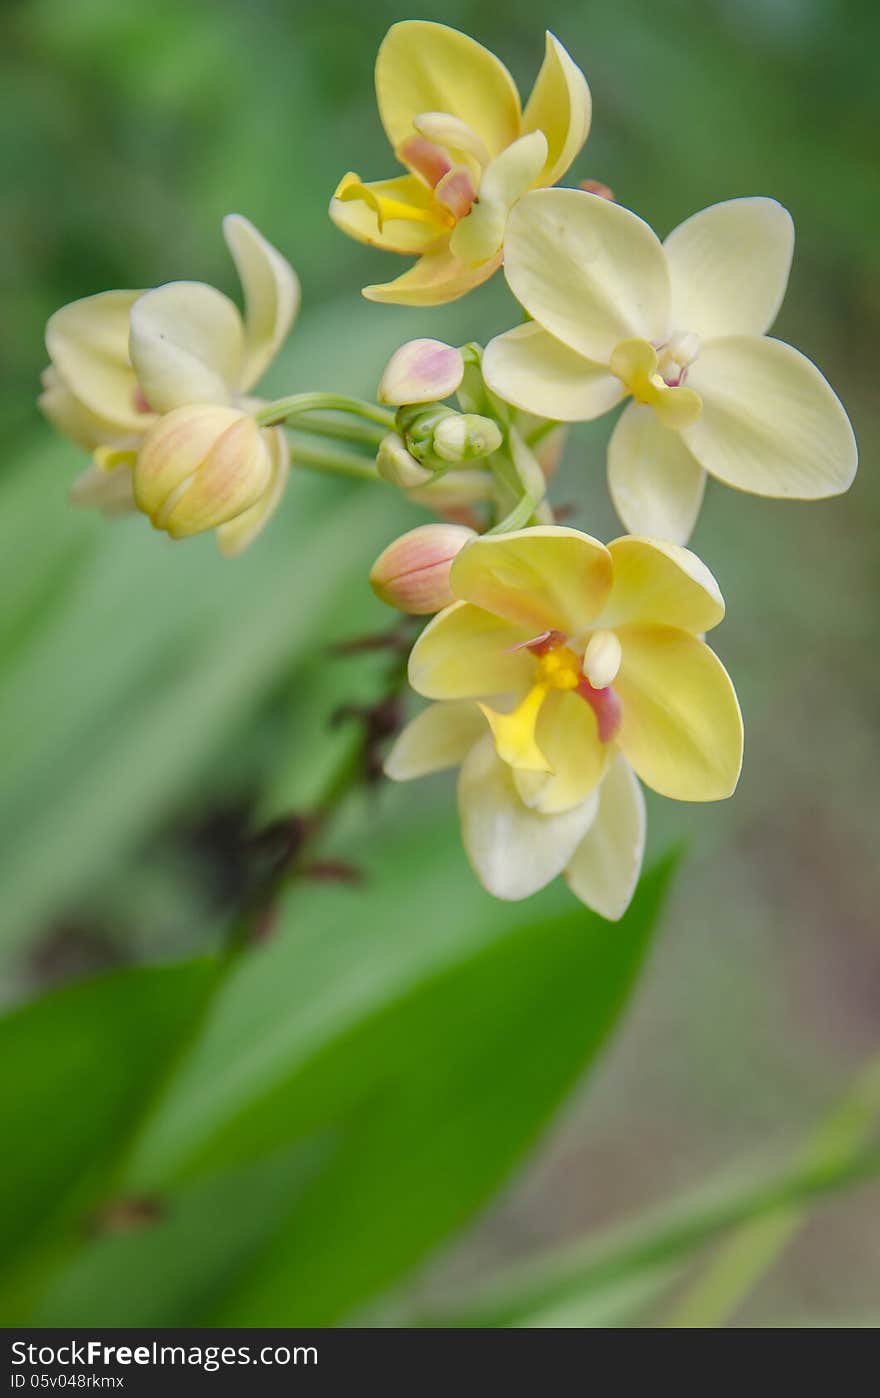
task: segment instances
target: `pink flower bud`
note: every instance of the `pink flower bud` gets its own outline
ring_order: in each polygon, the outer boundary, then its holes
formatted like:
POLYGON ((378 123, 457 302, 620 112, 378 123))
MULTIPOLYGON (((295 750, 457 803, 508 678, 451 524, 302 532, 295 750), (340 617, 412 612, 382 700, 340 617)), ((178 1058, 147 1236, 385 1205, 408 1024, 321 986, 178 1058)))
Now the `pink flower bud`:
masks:
POLYGON ((407 613, 421 615, 435 613, 451 603, 454 599, 449 583, 451 564, 461 548, 476 536, 475 531, 464 526, 437 523, 416 527, 391 543, 376 560, 370 574, 370 582, 376 595, 385 603, 407 613))
POLYGON ((380 402, 394 406, 436 402, 446 398, 456 391, 462 380, 464 372, 464 362, 460 351, 440 341, 429 339, 417 339, 403 345, 393 354, 386 367, 378 388, 378 398, 380 402))

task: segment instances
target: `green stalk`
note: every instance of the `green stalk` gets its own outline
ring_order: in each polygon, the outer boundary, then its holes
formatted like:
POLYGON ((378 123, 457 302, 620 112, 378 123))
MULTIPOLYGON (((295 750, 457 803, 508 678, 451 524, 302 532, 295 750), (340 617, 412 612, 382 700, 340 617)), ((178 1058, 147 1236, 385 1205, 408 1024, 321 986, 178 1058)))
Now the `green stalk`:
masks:
POLYGON ((261 426, 279 425, 300 414, 315 411, 328 411, 345 413, 360 417, 381 427, 386 431, 393 430, 395 418, 393 413, 373 403, 339 394, 316 392, 307 392, 286 397, 267 404, 254 414, 254 420, 261 426))
POLYGON ((295 440, 291 443, 291 456, 292 464, 315 472, 371 481, 380 479, 372 461, 359 454, 342 450, 334 450, 295 440))
POLYGON ((300 415, 292 425, 290 430, 331 439, 336 441, 356 444, 365 446, 375 453, 385 433, 383 428, 362 422, 300 415))
MULTIPOLYGON (((721 1246, 707 1268, 685 1294, 664 1324, 668 1328, 721 1328, 728 1322, 764 1275, 773 1266, 806 1221, 808 1211, 799 1200, 743 1224, 721 1246)), ((843 1166, 868 1145, 880 1117, 880 1055, 864 1068, 847 1094, 820 1125, 802 1153, 803 1168, 833 1170, 843 1166)))

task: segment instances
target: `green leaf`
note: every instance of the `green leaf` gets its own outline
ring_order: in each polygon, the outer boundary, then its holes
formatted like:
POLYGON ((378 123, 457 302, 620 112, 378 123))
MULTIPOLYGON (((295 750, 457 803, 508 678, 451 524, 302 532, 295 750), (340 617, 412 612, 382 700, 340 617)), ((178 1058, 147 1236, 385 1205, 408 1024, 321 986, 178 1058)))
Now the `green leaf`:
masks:
POLYGON ((216 962, 204 961, 125 971, 47 996, 0 1021, 0 1057, 6 1066, 0 1100, 0 1136, 8 1144, 4 1156, 4 1189, 0 1195, 0 1253, 12 1273, 10 1285, 14 1307, 25 1303, 29 1272, 15 1260, 23 1253, 42 1266, 46 1247, 50 1257, 79 1239, 91 1208, 107 1195, 109 1170, 140 1120, 145 1106, 190 1037, 216 980, 216 962))
MULTIPOLYGON (((146 1137, 128 1176, 129 1189, 159 1191, 168 1204, 167 1252, 143 1235, 91 1245, 58 1280, 39 1315, 40 1323, 142 1324, 143 1287, 126 1283, 150 1264, 177 1272, 175 1218, 225 1166, 230 1178, 298 1142, 324 1140, 327 1158, 294 1200, 281 1194, 260 1245, 251 1236, 249 1265, 237 1254, 210 1305, 198 1288, 166 1310, 150 1302, 149 1323, 334 1324, 395 1281, 484 1202, 528 1147, 601 1046, 620 1012, 655 923, 670 869, 667 863, 646 879, 628 916, 615 928, 580 908, 511 926, 510 909, 481 947, 473 931, 447 940, 442 963, 430 972, 430 958, 414 957, 408 974, 379 954, 379 937, 347 966, 343 938, 315 944, 308 918, 291 944, 299 972, 278 985, 279 962, 262 969, 256 957, 227 988, 213 1023, 146 1137), (275 995, 265 995, 269 968, 276 984, 275 995)), ((405 855, 393 885, 347 898, 352 918, 375 898, 388 907, 404 886, 405 855)), ((431 935, 430 918, 407 919, 404 927, 397 926, 415 944, 431 935)))

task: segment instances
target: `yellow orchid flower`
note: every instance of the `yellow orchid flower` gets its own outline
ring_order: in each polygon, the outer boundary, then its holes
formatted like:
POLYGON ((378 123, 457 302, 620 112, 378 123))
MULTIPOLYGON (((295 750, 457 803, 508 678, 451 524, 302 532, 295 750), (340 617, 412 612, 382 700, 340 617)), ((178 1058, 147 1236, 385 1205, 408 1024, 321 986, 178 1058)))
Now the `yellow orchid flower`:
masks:
POLYGON ((393 25, 380 46, 376 64, 376 90, 381 121, 397 158, 410 173, 368 184, 351 172, 342 179, 331 200, 330 215, 337 226, 357 240, 390 251, 418 256, 415 266, 391 282, 363 288, 368 300, 428 306, 452 301, 489 278, 499 266, 508 210, 529 188, 552 185, 566 172, 587 138, 591 114, 590 94, 585 78, 558 40, 548 32, 543 66, 523 111, 514 81, 501 61, 473 39, 443 24, 407 20, 393 25))
POLYGON ((513 770, 499 758, 478 705, 470 699, 429 704, 400 734, 385 762, 386 775, 401 782, 459 766, 458 793, 464 847, 475 874, 487 891, 499 898, 514 901, 529 897, 562 873, 579 900, 608 920, 618 920, 627 909, 638 881, 645 845, 645 802, 638 780, 621 753, 612 758, 599 787, 566 811, 545 813, 526 802, 518 790, 513 770))
MULTIPOLYGON (((218 405, 247 412, 257 404, 249 394, 274 357, 296 317, 300 299, 299 281, 289 264, 246 218, 231 214, 223 220, 223 234, 237 268, 244 292, 245 316, 224 294, 203 282, 175 282, 147 291, 111 291, 75 302, 54 313, 47 325, 46 341, 51 363, 44 374, 40 408, 59 430, 93 454, 93 465, 73 484, 71 501, 115 514, 137 506, 136 466, 144 439, 158 430, 165 415, 181 409, 218 405)), ((212 518, 221 551, 228 556, 239 554, 264 526, 282 496, 289 469, 289 448, 282 428, 261 429, 260 494, 244 491, 201 518, 212 518)))
POLYGON ((486 535, 466 545, 453 561, 448 581, 456 602, 431 621, 413 648, 409 668, 410 684, 425 697, 440 700, 477 699, 489 726, 497 756, 511 769, 513 782, 526 805, 546 815, 563 813, 581 804, 599 784, 615 752, 620 750, 641 780, 661 794, 680 800, 705 801, 727 798, 736 787, 742 759, 742 721, 733 686, 722 665, 702 637, 723 618, 724 606, 716 581, 697 557, 679 546, 627 535, 605 546, 579 531, 548 524, 502 535, 486 535))
POLYGON ((494 339, 484 352, 483 372, 490 389, 517 407, 563 422, 600 417, 628 394, 632 399, 613 431, 608 450, 609 487, 618 513, 628 530, 685 543, 699 513, 706 473, 738 489, 765 496, 816 499, 846 491, 857 468, 857 447, 846 412, 820 371, 795 349, 766 335, 784 296, 792 256, 793 228, 789 213, 771 198, 737 199, 710 207, 678 226, 663 243, 636 214, 594 195, 574 190, 542 190, 525 195, 511 214, 505 239, 505 274, 513 292, 533 320, 494 339))

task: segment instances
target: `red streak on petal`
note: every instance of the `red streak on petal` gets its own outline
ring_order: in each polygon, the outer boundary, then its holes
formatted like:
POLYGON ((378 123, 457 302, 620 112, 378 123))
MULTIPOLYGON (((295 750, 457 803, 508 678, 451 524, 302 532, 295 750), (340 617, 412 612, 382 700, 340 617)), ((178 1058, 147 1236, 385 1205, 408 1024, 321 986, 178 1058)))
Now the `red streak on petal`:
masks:
POLYGON ((433 188, 452 168, 452 161, 444 149, 421 136, 417 135, 407 139, 400 147, 397 153, 402 162, 419 175, 433 188))
POLYGON ((565 643, 567 639, 563 633, 555 630, 547 630, 530 639, 516 643, 506 649, 508 653, 527 649, 537 657, 541 656, 565 643))
POLYGON ((133 403, 136 412, 147 414, 152 413, 153 409, 144 394, 140 386, 136 386, 133 393, 133 403))
POLYGON ((477 195, 476 187, 469 171, 463 167, 457 167, 444 176, 435 189, 437 199, 448 209, 455 219, 461 219, 469 213, 477 195))
POLYGON ((609 742, 615 735, 620 725, 622 713, 621 701, 611 686, 599 689, 594 688, 584 675, 578 684, 577 692, 592 708, 596 717, 600 741, 609 742))

